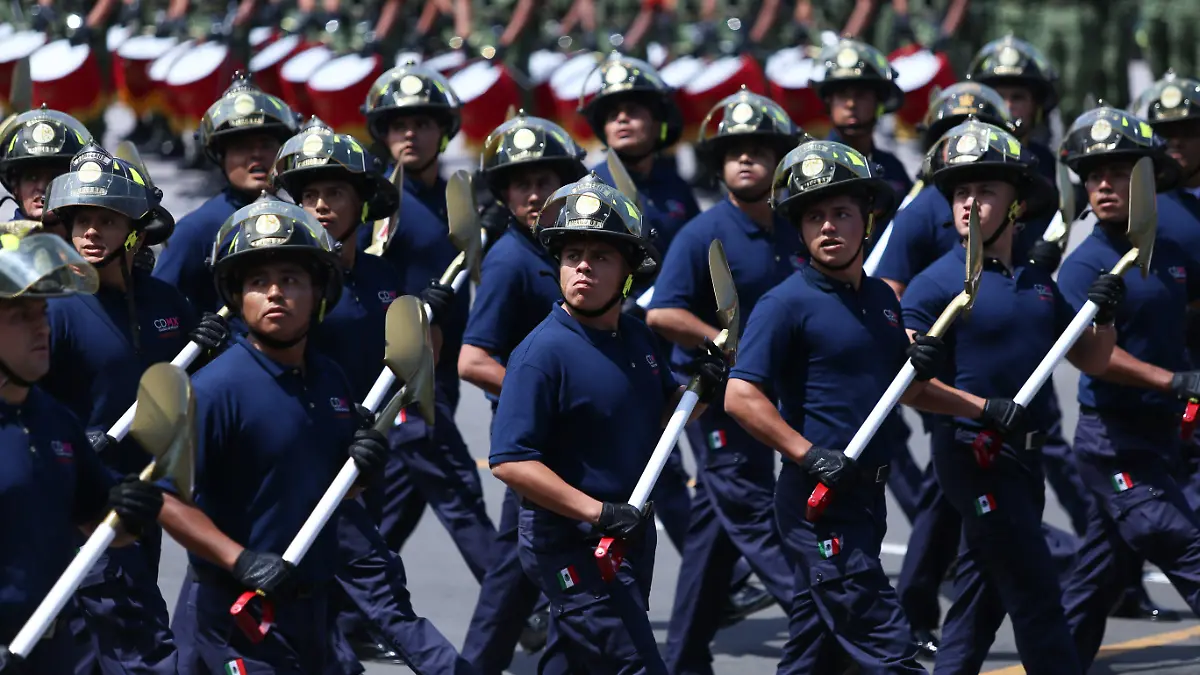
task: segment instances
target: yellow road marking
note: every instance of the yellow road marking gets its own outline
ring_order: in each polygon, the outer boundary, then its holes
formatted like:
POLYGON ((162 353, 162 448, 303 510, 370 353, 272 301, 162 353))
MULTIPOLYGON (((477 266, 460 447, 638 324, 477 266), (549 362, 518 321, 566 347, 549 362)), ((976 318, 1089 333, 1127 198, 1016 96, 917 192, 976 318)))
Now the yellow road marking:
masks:
MULTIPOLYGON (((1200 636, 1200 626, 1194 626, 1189 628, 1152 635, 1120 643, 1105 645, 1100 648, 1097 660, 1126 652, 1164 646, 1200 636)), ((1022 666, 1018 665, 984 672, 982 675, 1022 675, 1026 672, 1022 666)))

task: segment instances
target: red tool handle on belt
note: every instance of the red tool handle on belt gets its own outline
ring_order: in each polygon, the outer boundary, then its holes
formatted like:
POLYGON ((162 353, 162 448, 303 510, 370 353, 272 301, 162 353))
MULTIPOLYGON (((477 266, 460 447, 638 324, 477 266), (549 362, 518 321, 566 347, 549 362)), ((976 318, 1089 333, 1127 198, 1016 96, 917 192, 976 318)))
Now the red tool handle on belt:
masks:
POLYGON ((1183 415, 1181 425, 1181 438, 1186 441, 1191 440, 1193 436, 1197 423, 1197 415, 1200 410, 1200 399, 1192 398, 1188 402, 1183 415))
POLYGON ((254 644, 261 643, 273 626, 275 617, 274 604, 260 591, 245 591, 230 608, 230 613, 234 618, 235 622, 249 640, 254 644), (252 602, 257 597, 262 597, 261 621, 257 621, 248 610, 252 602))
POLYGON ((999 434, 993 430, 982 430, 975 438, 972 444, 972 447, 976 461, 980 467, 986 469, 991 467, 995 460, 1002 446, 1002 440, 999 434))
POLYGON ((618 540, 612 537, 603 537, 596 548, 594 554, 602 580, 606 582, 613 581, 623 561, 625 550, 625 540, 618 540))
POLYGON ((808 521, 813 522, 820 518, 828 506, 832 499, 832 494, 827 486, 822 483, 818 483, 811 493, 807 501, 806 518, 808 521))

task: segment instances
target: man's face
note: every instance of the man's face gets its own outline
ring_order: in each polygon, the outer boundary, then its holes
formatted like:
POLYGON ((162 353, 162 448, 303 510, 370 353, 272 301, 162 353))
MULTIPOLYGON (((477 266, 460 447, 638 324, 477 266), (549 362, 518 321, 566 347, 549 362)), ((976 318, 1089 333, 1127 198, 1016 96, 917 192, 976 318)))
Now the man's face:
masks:
POLYGON ((651 109, 640 103, 629 101, 620 101, 609 108, 605 119, 604 130, 608 146, 615 151, 631 154, 642 154, 650 152, 654 145, 659 126, 655 121, 651 109))
POLYGON ((36 382, 48 372, 50 363, 49 340, 49 328, 47 316, 47 302, 43 299, 0 299, 0 360, 20 378, 28 382, 36 382))
POLYGON ((340 241, 354 228, 360 223, 362 212, 362 202, 357 192, 349 182, 337 180, 317 180, 306 184, 299 195, 300 203, 306 211, 317 219, 335 241, 340 241))
POLYGON ((280 148, 280 143, 274 136, 262 133, 236 135, 223 143, 224 158, 222 168, 233 188, 242 193, 257 193, 270 188, 269 171, 280 148))
POLYGON ((1084 178, 1084 185, 1088 195, 1089 202, 1098 219, 1103 222, 1123 223, 1128 221, 1129 211, 1129 194, 1131 173, 1134 165, 1133 161, 1112 161, 1089 170, 1084 178))
POLYGON ((402 164, 406 170, 419 170, 429 165, 441 150, 442 128, 432 116, 420 114, 397 115, 390 120, 386 140, 392 158, 402 164))
MULTIPOLYGON (((98 264, 111 254, 125 250, 128 237, 133 230, 133 224, 130 218, 107 209, 95 207, 80 207, 74 210, 71 226, 72 243, 76 249, 88 263, 98 264)), ((139 248, 135 245, 125 252, 128 257, 139 248)))
POLYGON ((283 342, 294 340, 307 332, 313 315, 316 299, 312 276, 306 268, 294 262, 281 260, 268 262, 251 268, 243 279, 241 304, 243 320, 253 331, 283 342))
POLYGON ((1006 102, 1010 113, 1014 121, 1019 121, 1018 130, 1023 136, 1027 136, 1037 122, 1037 114, 1038 106, 1032 91, 1028 87, 1019 85, 1007 85, 1001 84, 993 87, 1006 102))
POLYGON ((45 198, 46 190, 49 184, 61 171, 49 166, 33 166, 19 174, 14 187, 16 194, 13 195, 19 204, 22 212, 32 220, 41 220, 44 214, 45 198))
MULTIPOLYGON (((828 101, 831 122, 836 127, 847 127, 874 122, 879 102, 877 93, 873 88, 855 85, 845 85, 835 89, 829 97, 828 101)), ((871 133, 870 129, 853 129, 854 133, 871 133)))
POLYGON ((969 230, 969 216, 972 205, 978 205, 979 213, 980 233, 986 242, 1007 222, 1009 210, 1017 196, 1016 190, 1011 184, 1001 181, 976 181, 955 186, 952 197, 953 222, 960 236, 965 238, 969 230))
POLYGON ((1182 169, 1182 175, 1191 178, 1186 187, 1196 187, 1197 173, 1200 169, 1200 120, 1192 119, 1190 120, 1158 125, 1155 130, 1166 139, 1168 154, 1179 163, 1182 169))
POLYGON ((620 292, 630 272, 628 263, 616 248, 608 243, 592 239, 580 239, 564 245, 560 257, 560 285, 564 298, 570 307, 586 310, 596 311, 600 309, 620 292))
POLYGON ((818 202, 805 209, 800 222, 801 237, 806 246, 812 261, 828 268, 840 268, 850 262, 861 252, 866 230, 865 217, 858 202, 848 195, 838 195, 818 202))
POLYGON ((546 201, 562 184, 561 178, 555 171, 544 168, 528 168, 530 169, 512 171, 511 179, 504 191, 504 201, 517 220, 531 229, 536 225, 539 214, 546 201))
POLYGON ((759 193, 768 189, 773 176, 776 160, 774 151, 763 144, 747 140, 731 144, 725 153, 722 178, 729 190, 734 192, 759 193))

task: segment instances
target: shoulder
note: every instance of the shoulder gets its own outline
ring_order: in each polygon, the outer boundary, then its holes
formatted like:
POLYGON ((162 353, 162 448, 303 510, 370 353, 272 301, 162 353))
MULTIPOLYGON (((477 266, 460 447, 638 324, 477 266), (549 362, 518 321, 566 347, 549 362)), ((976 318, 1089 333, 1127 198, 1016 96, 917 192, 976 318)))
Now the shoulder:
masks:
POLYGON ((880 278, 872 277, 865 277, 862 286, 863 293, 874 302, 884 306, 899 306, 899 302, 892 288, 880 278))
POLYGON ((68 407, 53 396, 36 385, 29 390, 28 398, 25 408, 31 413, 30 418, 39 420, 52 421, 55 426, 61 426, 72 431, 77 429, 82 432, 83 426, 76 415, 68 407))
POLYGON ((931 295, 940 295, 949 289, 949 279, 954 279, 960 287, 963 280, 963 262, 957 258, 953 250, 940 257, 925 269, 915 276, 907 286, 903 296, 905 306, 910 304, 908 300, 926 299, 931 295))
POLYGON ((261 370, 240 341, 235 341, 213 360, 198 370, 192 377, 193 387, 198 391, 202 390, 211 393, 216 393, 224 390, 233 391, 238 387, 230 386, 237 382, 244 382, 254 379, 261 370))
MULTIPOLYGON (((578 336, 565 328, 549 313, 521 342, 509 357, 507 368, 510 370, 517 366, 529 366, 546 373, 556 370, 563 361, 563 356, 573 348, 578 336)), ((557 307, 550 311, 563 311, 557 307)))
POLYGON ((401 275, 396 266, 390 261, 378 256, 361 254, 356 256, 356 261, 355 265, 363 276, 371 280, 375 283, 399 283, 401 275))

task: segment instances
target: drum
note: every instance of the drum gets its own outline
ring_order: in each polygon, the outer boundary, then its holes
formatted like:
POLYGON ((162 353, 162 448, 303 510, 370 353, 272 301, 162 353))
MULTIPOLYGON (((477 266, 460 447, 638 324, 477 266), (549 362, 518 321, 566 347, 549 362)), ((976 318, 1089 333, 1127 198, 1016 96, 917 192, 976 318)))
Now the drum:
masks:
POLYGON ((99 64, 95 55, 87 44, 72 46, 68 40, 62 39, 48 43, 34 52, 30 57, 30 71, 32 87, 32 104, 35 108, 44 105, 72 116, 84 123, 99 119, 107 105, 101 85, 99 64))
POLYGON ((531 54, 528 65, 528 71, 533 91, 534 108, 532 114, 549 119, 553 119, 555 108, 554 95, 550 85, 550 79, 554 71, 567 61, 568 56, 558 51, 544 50, 539 50, 531 54))
POLYGON ((170 92, 166 84, 166 80, 172 66, 195 45, 194 41, 186 40, 175 44, 166 51, 163 55, 152 62, 147 72, 155 92, 151 98, 152 103, 160 105, 155 111, 165 117, 172 132, 176 135, 182 134, 185 130, 175 113, 170 92))
POLYGON ((586 52, 569 58, 551 74, 549 85, 553 99, 553 111, 551 119, 568 131, 580 144, 588 144, 598 141, 583 116, 578 112, 581 92, 586 87, 585 103, 600 89, 601 82, 597 66, 597 56, 586 52))
MULTIPOLYGON (((328 47, 318 45, 300 51, 285 62, 280 69, 280 86, 281 96, 293 110, 299 112, 306 118, 313 114, 313 105, 308 95, 306 84, 315 72, 328 61, 333 58, 333 53, 328 47)), ((356 107, 361 101, 346 104, 356 107)))
MULTIPOLYGON (((465 53, 461 50, 454 50, 435 55, 423 61, 423 65, 440 73, 447 76, 467 65, 467 59, 465 53)), ((403 61, 397 61, 399 65, 403 61)))
POLYGON ((410 62, 415 65, 421 64, 424 60, 422 55, 420 52, 407 50, 401 50, 395 55, 394 62, 397 66, 403 65, 410 62))
POLYGON ((47 39, 45 34, 40 32, 23 30, 11 32, 0 41, 0 99, 6 108, 11 108, 9 99, 14 69, 18 61, 29 56, 36 50, 45 45, 47 39))
POLYGON ((663 45, 657 42, 649 42, 646 49, 647 62, 656 69, 661 69, 668 59, 670 55, 669 49, 663 45))
POLYGON ((205 42, 194 47, 181 56, 170 68, 166 80, 170 102, 181 128, 198 128, 201 120, 209 107, 217 100, 229 85, 233 74, 237 70, 228 46, 213 42, 205 42))
POLYGON ((260 26, 250 29, 248 37, 248 41, 251 49, 255 51, 265 48, 276 36, 275 28, 270 26, 260 26))
POLYGON ((792 120, 806 132, 817 138, 824 138, 831 128, 824 102, 820 99, 812 85, 811 78, 817 67, 815 60, 799 47, 781 49, 769 57, 766 63, 765 72, 769 96, 782 106, 792 120))
POLYGON ((914 44, 899 49, 889 54, 889 61, 898 74, 896 83, 905 93, 904 105, 896 112, 896 123, 895 134, 898 140, 909 140, 919 137, 917 126, 927 113, 930 97, 935 90, 944 89, 956 83, 957 78, 946 54, 941 52, 936 54, 925 48, 914 44))
POLYGON ((281 70, 284 63, 304 49, 306 45, 299 35, 285 35, 265 46, 250 58, 249 69, 253 75, 255 83, 265 92, 282 98, 281 70))
POLYGON ((131 37, 132 33, 132 29, 126 26, 120 25, 114 25, 107 30, 106 37, 106 45, 109 53, 115 53, 125 41, 131 37))
POLYGON ((370 137, 366 128, 366 121, 360 110, 360 105, 366 98, 372 84, 383 72, 381 59, 377 56, 364 57, 357 54, 348 54, 327 61, 314 72, 307 85, 307 95, 313 107, 307 113, 319 117, 340 133, 350 134, 362 142, 369 142, 370 137))
POLYGON ((722 57, 706 64, 697 75, 688 79, 677 96, 685 124, 685 139, 690 140, 694 138, 707 112, 724 98, 736 93, 745 85, 747 90, 760 94, 766 94, 766 86, 762 69, 750 55, 722 57))
POLYGON ((469 148, 481 147, 489 133, 506 120, 508 109, 521 106, 521 91, 515 80, 506 67, 486 60, 478 60, 462 68, 450 77, 450 86, 462 103, 462 134, 469 148))
POLYGON ((118 97, 124 104, 130 107, 139 118, 147 114, 162 111, 165 105, 163 100, 162 91, 150 77, 151 66, 174 47, 178 41, 174 38, 159 38, 152 35, 136 35, 125 40, 113 55, 113 73, 115 89, 118 97))

